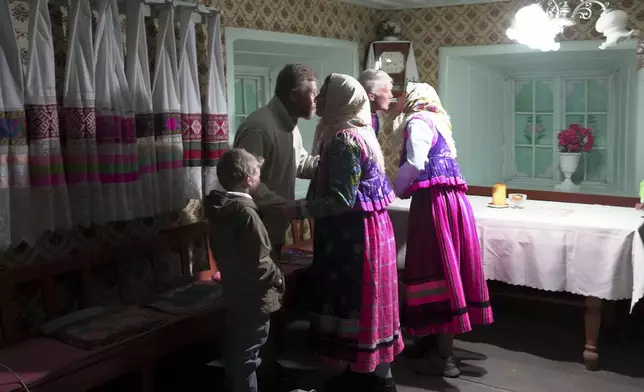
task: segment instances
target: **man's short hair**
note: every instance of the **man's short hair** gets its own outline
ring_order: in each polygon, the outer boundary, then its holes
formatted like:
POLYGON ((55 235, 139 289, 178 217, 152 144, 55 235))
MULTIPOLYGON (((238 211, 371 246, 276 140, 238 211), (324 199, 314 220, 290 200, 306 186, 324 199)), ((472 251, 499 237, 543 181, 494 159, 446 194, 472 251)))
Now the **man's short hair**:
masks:
POLYGON ((359 81, 366 91, 368 93, 375 93, 379 90, 385 88, 389 84, 393 84, 393 79, 385 72, 381 70, 372 69, 368 69, 360 74, 359 81))
POLYGON ((222 187, 228 191, 233 191, 244 186, 244 181, 250 176, 254 175, 260 169, 264 159, 256 156, 241 148, 235 148, 224 153, 221 157, 217 165, 217 174, 219 182, 222 187))
POLYGON ((275 87, 275 95, 282 100, 287 99, 290 92, 294 90, 300 90, 309 83, 317 81, 317 77, 313 70, 309 67, 301 64, 288 64, 278 74, 275 87))

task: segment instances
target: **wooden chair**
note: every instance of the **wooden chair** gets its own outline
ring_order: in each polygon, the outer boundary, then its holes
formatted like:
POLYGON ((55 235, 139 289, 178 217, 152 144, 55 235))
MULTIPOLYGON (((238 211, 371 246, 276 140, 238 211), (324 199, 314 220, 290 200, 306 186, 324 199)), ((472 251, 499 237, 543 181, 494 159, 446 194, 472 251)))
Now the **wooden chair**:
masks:
POLYGON ((292 242, 287 244, 284 248, 291 249, 298 249, 311 252, 313 251, 314 221, 313 219, 305 219, 303 220, 293 220, 290 227, 291 239, 292 242))
POLYGON ((280 257, 280 264, 284 272, 287 277, 292 274, 304 269, 312 263, 313 253, 314 223, 313 219, 306 219, 304 220, 293 220, 287 232, 286 243, 282 249, 280 257))

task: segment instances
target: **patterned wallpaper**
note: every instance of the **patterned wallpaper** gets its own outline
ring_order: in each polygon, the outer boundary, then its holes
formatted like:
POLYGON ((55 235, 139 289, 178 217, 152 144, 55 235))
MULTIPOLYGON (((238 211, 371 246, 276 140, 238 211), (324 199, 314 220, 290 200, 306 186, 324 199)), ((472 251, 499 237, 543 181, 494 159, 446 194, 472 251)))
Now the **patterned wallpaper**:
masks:
MULTIPOLYGON (((438 51, 440 46, 465 46, 507 44, 512 42, 506 37, 505 32, 510 25, 514 14, 523 6, 535 3, 535 0, 510 0, 512 1, 398 11, 381 12, 381 19, 397 21, 403 30, 403 37, 412 41, 421 80, 436 85, 438 81, 438 51)), ((393 177, 397 169, 400 147, 395 141, 391 124, 395 116, 390 113, 385 121, 387 125, 380 135, 381 143, 386 159, 388 174, 393 177)), ((612 0, 611 4, 614 8, 624 10, 630 15, 630 27, 644 31, 644 0, 612 0)), ((589 40, 602 38, 594 29, 597 14, 589 21, 584 21, 573 28, 565 30, 564 40, 589 40)), ((642 53, 640 60, 644 67, 644 44, 640 45, 642 53)))
POLYGON ((202 0, 203 3, 221 10, 224 26, 256 29, 354 41, 359 43, 361 47, 361 57, 365 57, 368 44, 376 38, 376 30, 382 13, 376 10, 360 6, 352 5, 331 0, 202 0))
MULTIPOLYGON (((403 37, 413 41, 421 79, 433 84, 437 83, 438 47, 450 45, 484 45, 508 43, 504 33, 517 9, 531 0, 516 0, 505 2, 399 11, 379 11, 329 0, 203 0, 205 4, 212 5, 222 11, 222 27, 228 26, 268 30, 356 41, 360 44, 362 60, 365 56, 368 44, 376 38, 376 29, 379 22, 386 19, 398 21, 404 29, 403 37)), ((75 229, 68 233, 47 233, 34 248, 22 246, 0 255, 0 267, 31 262, 45 258, 60 257, 71 252, 97 248, 137 236, 149 236, 164 228, 195 220, 200 214, 200 204, 194 201, 183 211, 161 217, 145 219, 132 222, 121 222, 102 227, 83 229, 75 229)), ((22 57, 26 61, 27 51, 28 0, 9 0, 22 57)), ((66 12, 54 9, 53 16, 57 74, 63 76, 66 48, 65 33, 66 12)), ((617 0, 612 3, 629 13, 632 25, 644 31, 644 0, 617 0)), ((384 128, 381 141, 386 157, 390 174, 394 174, 398 158, 398 147, 394 141, 391 129, 384 128)), ((592 22, 583 24, 567 32, 566 39, 590 39, 598 38, 592 22)), ((197 36, 201 64, 205 64, 205 34, 202 29, 197 36)), ((149 23, 149 36, 155 36, 156 25, 149 23)), ((154 40, 149 40, 150 52, 154 53, 154 40)), ((200 75, 205 76, 205 69, 200 65, 200 75)), ((394 115, 388 115, 390 124, 394 115)))
MULTIPOLYGON (((465 46, 502 44, 513 43, 506 37, 505 32, 510 25, 514 14, 523 6, 535 3, 535 0, 511 0, 511 1, 411 10, 384 12, 382 18, 398 22, 403 27, 403 36, 413 42, 421 80, 436 84, 438 77, 438 49, 442 46, 465 46)), ((629 14, 631 27, 644 31, 644 0, 611 0, 611 4, 614 8, 624 10, 629 14)), ((595 13, 591 21, 583 21, 575 27, 565 31, 564 40, 580 40, 601 39, 600 34, 595 31, 594 26, 597 16, 596 8, 595 13)))

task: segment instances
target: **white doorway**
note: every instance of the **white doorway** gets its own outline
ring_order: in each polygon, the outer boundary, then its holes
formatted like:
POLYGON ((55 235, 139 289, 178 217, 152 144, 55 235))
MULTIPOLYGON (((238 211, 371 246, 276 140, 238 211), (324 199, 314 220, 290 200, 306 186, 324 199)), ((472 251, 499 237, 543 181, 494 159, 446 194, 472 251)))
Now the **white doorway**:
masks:
MULTIPOLYGON (((258 30, 228 27, 225 31, 226 43, 227 90, 230 131, 230 144, 234 139, 237 127, 250 112, 266 104, 273 95, 277 73, 287 64, 300 63, 310 66, 317 74, 320 86, 326 76, 332 73, 343 73, 357 77, 359 70, 358 44, 356 42, 258 30)), ((305 148, 310 150, 317 118, 310 120, 300 120, 298 125, 302 135, 305 148)), ((308 188, 308 181, 298 179, 296 183, 296 198, 304 197, 308 188)))

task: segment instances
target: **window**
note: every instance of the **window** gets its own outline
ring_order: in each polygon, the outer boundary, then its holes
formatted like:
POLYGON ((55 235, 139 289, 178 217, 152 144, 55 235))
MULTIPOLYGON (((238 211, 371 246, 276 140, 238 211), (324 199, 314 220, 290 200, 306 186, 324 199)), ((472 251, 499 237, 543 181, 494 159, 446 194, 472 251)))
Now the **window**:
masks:
POLYGON ((554 97, 555 79, 533 79, 531 80, 514 80, 515 93, 514 124, 514 148, 515 176, 519 177, 555 179, 554 161, 555 153, 555 118, 554 97))
POLYGON ((576 79, 566 80, 565 91, 565 125, 574 123, 593 129, 594 143, 593 149, 587 154, 582 154, 577 172, 573 175, 572 180, 577 183, 582 182, 607 182, 607 133, 609 98, 608 88, 609 78, 596 78, 592 79, 576 79))
POLYGON ((559 77, 524 78, 510 79, 513 93, 512 122, 513 126, 511 138, 513 142, 511 154, 513 167, 509 168, 510 177, 518 181, 545 182, 556 182, 562 179, 558 164, 557 134, 570 125, 576 123, 582 126, 592 128, 595 142, 592 152, 582 154, 577 171, 572 178, 575 183, 595 184, 599 185, 608 183, 609 162, 608 158, 609 146, 607 135, 611 92, 611 77, 607 75, 577 78, 559 77))
POLYGON ((250 67, 236 67, 235 72, 234 84, 235 90, 235 129, 238 129, 248 115, 249 114, 268 103, 269 69, 250 67))

